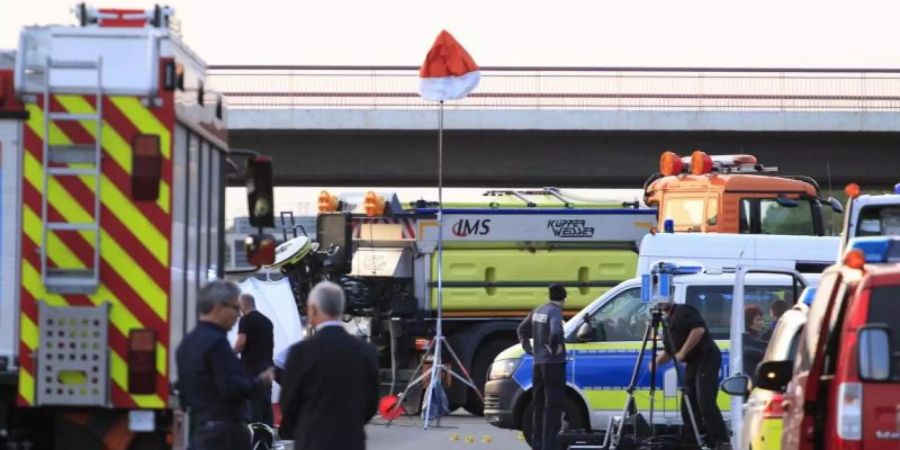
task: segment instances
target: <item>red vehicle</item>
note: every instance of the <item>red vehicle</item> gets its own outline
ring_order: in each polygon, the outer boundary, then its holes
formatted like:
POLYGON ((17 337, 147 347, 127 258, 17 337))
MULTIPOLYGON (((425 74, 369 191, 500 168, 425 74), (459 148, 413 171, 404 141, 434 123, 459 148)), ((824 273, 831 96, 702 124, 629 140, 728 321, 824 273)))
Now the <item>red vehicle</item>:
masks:
POLYGON ((782 450, 877 450, 900 449, 900 313, 900 238, 875 237, 854 239, 842 263, 831 267, 823 274, 802 335, 795 362, 779 361, 764 363, 759 369, 760 388, 774 388, 787 385, 783 406, 785 411, 782 450))

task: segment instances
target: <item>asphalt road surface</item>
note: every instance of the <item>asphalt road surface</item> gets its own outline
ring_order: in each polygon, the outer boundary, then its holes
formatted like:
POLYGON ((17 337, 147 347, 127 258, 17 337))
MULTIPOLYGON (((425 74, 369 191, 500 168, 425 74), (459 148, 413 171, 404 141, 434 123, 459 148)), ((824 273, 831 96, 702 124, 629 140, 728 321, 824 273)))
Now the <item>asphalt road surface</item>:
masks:
POLYGON ((371 450, 429 450, 452 449, 529 449, 528 445, 523 440, 519 431, 501 429, 488 424, 482 417, 475 417, 463 412, 442 418, 439 426, 430 426, 428 430, 423 430, 423 420, 417 416, 402 417, 395 420, 391 426, 385 426, 385 420, 378 416, 366 427, 367 439, 367 448, 371 450))

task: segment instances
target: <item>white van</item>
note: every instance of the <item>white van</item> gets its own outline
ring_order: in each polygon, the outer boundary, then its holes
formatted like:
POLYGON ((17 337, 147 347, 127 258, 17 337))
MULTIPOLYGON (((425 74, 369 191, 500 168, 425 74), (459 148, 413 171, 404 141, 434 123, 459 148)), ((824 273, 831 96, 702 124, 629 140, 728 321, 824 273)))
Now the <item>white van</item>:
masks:
POLYGON ((662 261, 698 263, 708 269, 719 269, 732 270, 739 265, 745 266, 777 268, 795 270, 801 273, 820 273, 829 266, 835 263, 840 241, 840 237, 824 236, 752 235, 708 233, 659 233, 645 236, 641 243, 636 275, 648 274, 652 266, 662 261))

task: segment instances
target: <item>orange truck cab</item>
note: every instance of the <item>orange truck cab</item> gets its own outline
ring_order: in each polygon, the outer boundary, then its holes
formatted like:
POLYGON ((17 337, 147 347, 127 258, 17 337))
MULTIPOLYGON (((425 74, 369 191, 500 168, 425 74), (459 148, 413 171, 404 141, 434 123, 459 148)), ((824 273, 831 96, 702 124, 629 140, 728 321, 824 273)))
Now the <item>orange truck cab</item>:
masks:
POLYGON ((804 235, 825 235, 823 205, 841 214, 843 206, 835 199, 822 200, 819 196, 819 187, 812 178, 779 176, 773 175, 777 168, 762 166, 755 156, 743 154, 729 155, 710 155, 698 150, 689 157, 682 157, 671 151, 664 152, 660 159, 660 172, 652 176, 645 184, 644 202, 658 210, 658 229, 679 232, 705 232, 757 234, 804 235))

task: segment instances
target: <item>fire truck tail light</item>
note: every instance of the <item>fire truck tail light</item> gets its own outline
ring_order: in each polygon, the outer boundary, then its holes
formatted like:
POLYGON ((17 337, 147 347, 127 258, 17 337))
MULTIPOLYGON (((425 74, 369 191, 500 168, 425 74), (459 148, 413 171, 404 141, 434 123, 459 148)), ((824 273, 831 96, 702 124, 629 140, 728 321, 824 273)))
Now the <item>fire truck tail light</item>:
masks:
POLYGON ((134 329, 129 332, 128 345, 128 389, 131 394, 153 394, 156 390, 156 336, 153 329, 134 329))
POLYGON ((696 149, 692 154, 690 167, 692 175, 700 175, 712 172, 713 163, 712 158, 704 152, 696 149))
POLYGON ((132 141, 132 174, 131 178, 132 198, 137 201, 157 201, 162 169, 162 158, 160 146, 160 139, 158 135, 137 134, 132 141))
POLYGON ((660 157, 659 166, 660 173, 664 176, 676 175, 682 172, 683 164, 681 157, 672 151, 664 151, 660 157))

